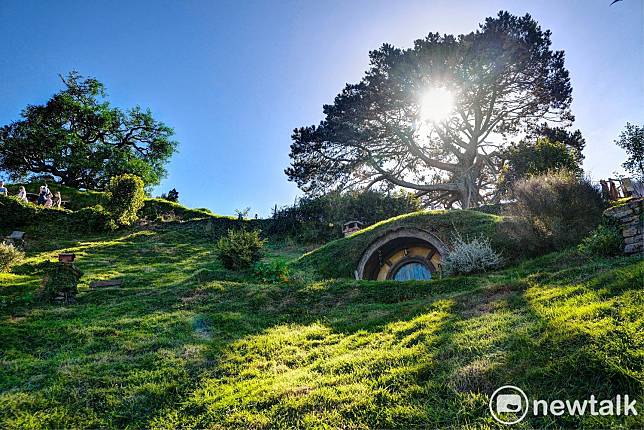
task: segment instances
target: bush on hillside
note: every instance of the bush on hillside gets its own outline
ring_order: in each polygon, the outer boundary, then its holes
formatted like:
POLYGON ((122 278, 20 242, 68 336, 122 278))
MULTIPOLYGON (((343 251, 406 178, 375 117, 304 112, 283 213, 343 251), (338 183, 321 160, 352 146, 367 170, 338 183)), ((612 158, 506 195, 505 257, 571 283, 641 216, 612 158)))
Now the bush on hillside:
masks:
POLYGON ((544 252, 564 248, 576 244, 599 224, 603 208, 600 192, 586 179, 580 178, 574 173, 562 171, 532 177, 518 181, 513 187, 512 192, 516 200, 513 204, 508 206, 504 213, 513 218, 506 225, 506 233, 531 253, 544 252))
POLYGON ((499 180, 499 191, 511 193, 513 186, 518 180, 537 175, 564 170, 581 177, 582 172, 581 163, 583 158, 578 150, 558 141, 553 141, 545 137, 541 137, 534 142, 522 141, 509 147, 502 152, 506 161, 499 180))
POLYGON ((0 197, 0 226, 12 228, 30 224, 35 220, 40 211, 38 207, 30 203, 23 202, 14 196, 0 197))
POLYGON ((162 199, 172 202, 178 203, 179 199, 179 194, 175 187, 167 193, 168 194, 164 193, 159 197, 162 199))
POLYGON ((38 226, 51 231, 55 233, 58 229, 69 229, 84 232, 100 232, 112 229, 115 225, 111 218, 111 214, 99 205, 83 208, 75 212, 66 209, 48 208, 30 203, 26 203, 14 197, 0 198, 0 226, 12 229, 28 226, 38 226))
POLYGON ((145 199, 144 184, 142 180, 138 176, 130 174, 124 174, 110 178, 108 189, 108 193, 109 209, 116 224, 124 226, 130 225, 138 219, 137 212, 143 207, 145 199))
POLYGON ((255 277, 260 281, 265 282, 275 283, 280 282, 287 282, 289 279, 289 271, 287 261, 283 259, 277 259, 267 262, 256 262, 253 269, 255 277))
POLYGON ((611 256, 620 254, 622 252, 623 244, 622 236, 620 231, 616 226, 601 224, 577 246, 580 253, 587 255, 602 256, 611 256))
POLYGON ((208 218, 215 214, 206 209, 200 208, 195 209, 187 208, 177 203, 161 198, 150 198, 145 200, 143 208, 139 211, 139 215, 148 219, 151 220, 173 217, 183 220, 199 219, 208 218))
POLYGON ((244 269, 249 267, 260 259, 265 240, 260 239, 260 230, 248 231, 243 229, 239 230, 230 229, 225 236, 221 237, 216 245, 218 257, 226 268, 236 270, 244 269))
POLYGON ((21 251, 17 249, 11 244, 0 243, 0 272, 9 272, 12 267, 18 264, 23 261, 25 254, 21 251))
POLYGON ((61 264, 49 263, 47 268, 46 273, 38 293, 40 299, 46 302, 56 302, 68 304, 75 302, 76 295, 78 291, 77 286, 83 274, 74 264, 61 264))
POLYGON ((464 274, 482 272, 500 267, 503 261, 502 257, 492 249, 489 239, 482 237, 472 239, 468 241, 457 235, 454 241, 451 251, 444 257, 441 265, 443 273, 447 275, 464 274))
POLYGON ((98 232, 115 230, 118 227, 112 218, 112 215, 102 205, 97 205, 92 207, 86 207, 72 213, 69 217, 71 226, 76 230, 88 232, 98 232))

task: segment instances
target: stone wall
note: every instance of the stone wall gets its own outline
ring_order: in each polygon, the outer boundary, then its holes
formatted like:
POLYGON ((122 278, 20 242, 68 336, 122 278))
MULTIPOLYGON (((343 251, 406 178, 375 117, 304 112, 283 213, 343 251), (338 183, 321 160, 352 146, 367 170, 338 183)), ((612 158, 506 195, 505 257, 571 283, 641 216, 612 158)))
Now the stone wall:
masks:
POLYGON ((637 198, 626 203, 607 209, 604 213, 604 215, 615 220, 621 228, 624 244, 624 253, 631 254, 644 252, 644 198, 637 198))

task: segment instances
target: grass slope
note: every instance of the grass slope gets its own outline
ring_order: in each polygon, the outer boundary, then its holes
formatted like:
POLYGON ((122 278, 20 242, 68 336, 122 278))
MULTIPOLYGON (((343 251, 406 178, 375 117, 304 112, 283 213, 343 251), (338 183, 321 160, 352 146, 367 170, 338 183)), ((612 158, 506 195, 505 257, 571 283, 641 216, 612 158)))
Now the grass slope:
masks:
MULTIPOLYGON (((62 185, 55 183, 47 183, 48 187, 52 193, 59 192, 61 193, 62 200, 66 202, 65 208, 72 210, 77 210, 86 207, 94 206, 98 204, 104 205, 105 193, 91 190, 81 191, 75 188, 62 185)), ((14 184, 7 185, 9 195, 17 195, 20 186, 24 186, 28 193, 38 194, 40 186, 45 182, 32 182, 34 183, 14 184)))
MULTIPOLYGON (((234 220, 237 217, 217 215, 205 208, 198 208, 196 209, 188 208, 178 203, 159 198, 146 198, 145 205, 141 210, 141 215, 153 219, 157 217, 166 217, 178 220, 207 219, 222 219, 222 218, 234 220)), ((48 183, 48 186, 52 193, 60 192, 66 209, 74 211, 87 207, 98 205, 108 206, 107 197, 107 192, 90 190, 81 191, 75 188, 55 183, 48 183)), ((17 196, 20 186, 24 186, 27 192, 35 194, 39 194, 39 188, 45 182, 32 182, 34 183, 14 184, 7 185, 9 195, 17 196)))
MULTIPOLYGON (((155 427, 274 428, 495 427, 487 408, 488 397, 495 388, 508 382, 521 387, 531 396, 552 399, 607 397, 627 393, 644 403, 644 294, 642 287, 644 264, 639 258, 586 259, 573 252, 557 253, 488 275, 406 283, 349 281, 295 282, 287 284, 258 284, 246 275, 227 272, 215 259, 212 245, 198 228, 179 224, 169 228, 123 232, 104 237, 32 239, 28 260, 12 274, 0 274, 0 428, 155 427), (77 305, 41 305, 33 298, 40 280, 39 265, 63 250, 77 252, 79 268, 85 272, 77 305), (123 287, 87 291, 87 283, 94 279, 124 279, 123 287)), ((643 427, 642 414, 637 417, 563 417, 531 418, 514 427, 643 427)))
POLYGON ((388 230, 400 227, 409 227, 423 229, 433 233, 445 243, 450 243, 456 232, 464 237, 475 237, 482 236, 490 238, 494 247, 510 258, 516 254, 511 242, 505 239, 504 235, 500 233, 503 217, 474 210, 435 210, 415 212, 391 218, 368 227, 348 237, 339 239, 328 243, 313 251, 306 254, 292 264, 295 269, 315 272, 321 278, 353 278, 353 273, 365 249, 377 238, 388 230))

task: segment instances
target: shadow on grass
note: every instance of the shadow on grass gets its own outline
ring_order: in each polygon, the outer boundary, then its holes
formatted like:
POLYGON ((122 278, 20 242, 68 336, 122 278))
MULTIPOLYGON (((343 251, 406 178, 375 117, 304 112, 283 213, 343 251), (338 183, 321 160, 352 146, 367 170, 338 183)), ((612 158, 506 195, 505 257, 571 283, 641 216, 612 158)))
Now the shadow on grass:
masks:
MULTIPOLYGON (((559 320, 574 312, 575 306, 561 306, 561 316, 550 313, 557 303, 581 296, 592 302, 608 301, 633 289, 631 271, 621 275, 604 262, 584 262, 585 269, 564 267, 557 259, 484 276, 404 283, 384 282, 328 281, 309 284, 274 285, 235 281, 216 263, 208 242, 185 235, 178 246, 167 246, 178 238, 167 232, 132 236, 126 240, 78 244, 79 265, 89 279, 123 278, 124 288, 83 292, 77 305, 64 307, 31 304, 1 322, 0 400, 4 406, 0 419, 4 427, 23 427, 35 422, 44 427, 204 427, 218 425, 229 427, 303 427, 323 422, 333 427, 404 427, 460 425, 494 425, 487 410, 487 396, 503 383, 513 383, 536 393, 579 393, 608 377, 612 385, 599 385, 599 392, 633 388, 632 379, 617 378, 609 362, 623 357, 622 349, 601 349, 602 337, 560 325, 559 320), (584 376, 581 383, 568 375, 576 369, 584 376), (608 353, 608 360, 598 360, 601 353, 608 353), (584 350, 583 345, 593 345, 597 350, 584 350)), ((637 373, 638 358, 635 353, 629 368, 637 373)), ((631 265, 634 260, 615 260, 614 265, 631 265)), ((609 314, 618 326, 624 316, 609 314)), ((534 426, 552 422, 530 421, 534 426)))

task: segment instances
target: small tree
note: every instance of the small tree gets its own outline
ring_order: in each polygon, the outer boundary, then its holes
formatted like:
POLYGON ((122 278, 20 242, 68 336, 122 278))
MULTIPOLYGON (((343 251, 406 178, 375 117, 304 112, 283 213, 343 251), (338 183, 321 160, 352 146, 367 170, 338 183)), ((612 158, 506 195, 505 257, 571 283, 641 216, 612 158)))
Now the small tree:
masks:
POLYGON ((235 213, 237 214, 238 220, 240 220, 240 221, 246 218, 248 218, 251 208, 249 207, 247 207, 243 209, 235 209, 235 213))
POLYGON ((168 192, 166 197, 164 198, 167 200, 173 202, 178 202, 179 200, 179 194, 175 187, 168 192))
POLYGON ((506 160, 500 179, 499 187, 504 192, 508 192, 516 181, 533 176, 562 170, 566 170, 577 175, 581 175, 583 171, 581 167, 581 153, 561 142, 542 137, 533 142, 522 141, 508 148, 503 152, 503 156, 506 160))
POLYGON ((126 174, 118 176, 111 177, 108 190, 109 194, 109 209, 116 224, 125 226, 130 225, 138 219, 137 214, 138 210, 143 207, 145 197, 143 181, 138 176, 130 174, 126 174))
POLYGON ((261 254, 265 241, 260 238, 260 231, 234 230, 232 229, 227 232, 226 236, 220 238, 217 244, 217 249, 218 257, 226 268, 235 270, 244 269, 249 267, 261 258, 261 254))
POLYGON ((626 128, 620 135, 618 139, 614 142, 626 151, 628 157, 622 166, 638 180, 644 180, 644 126, 638 126, 633 124, 627 123, 626 128))

